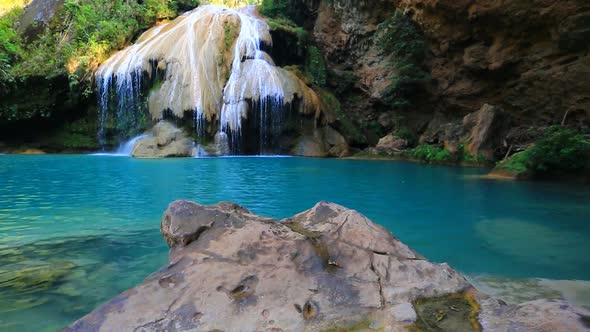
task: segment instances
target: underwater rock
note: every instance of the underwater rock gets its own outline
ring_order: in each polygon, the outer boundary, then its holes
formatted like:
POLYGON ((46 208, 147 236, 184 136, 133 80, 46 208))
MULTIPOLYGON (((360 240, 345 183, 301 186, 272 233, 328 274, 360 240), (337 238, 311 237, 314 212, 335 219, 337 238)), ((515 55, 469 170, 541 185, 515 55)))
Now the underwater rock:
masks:
POLYGON ((160 121, 152 130, 153 136, 148 136, 137 141, 134 146, 131 155, 136 158, 158 158, 181 157, 192 157, 194 146, 194 142, 190 139, 186 137, 185 133, 170 123, 165 121, 160 121))
POLYGON ((239 205, 225 202, 210 206, 184 201, 176 201, 169 206, 163 217, 161 228, 164 237, 171 248, 169 264, 151 276, 138 286, 125 292, 68 327, 65 331, 160 331, 164 330, 225 331, 316 331, 355 327, 359 330, 370 328, 397 331, 408 327, 437 332, 437 326, 463 331, 478 330, 502 331, 533 327, 538 331, 558 330, 562 327, 569 331, 585 331, 582 319, 586 314, 562 301, 538 301, 515 305, 508 305, 477 291, 464 277, 447 265, 429 262, 397 239, 389 232, 356 211, 329 202, 320 202, 312 208, 290 218, 279 221, 255 215, 239 205))

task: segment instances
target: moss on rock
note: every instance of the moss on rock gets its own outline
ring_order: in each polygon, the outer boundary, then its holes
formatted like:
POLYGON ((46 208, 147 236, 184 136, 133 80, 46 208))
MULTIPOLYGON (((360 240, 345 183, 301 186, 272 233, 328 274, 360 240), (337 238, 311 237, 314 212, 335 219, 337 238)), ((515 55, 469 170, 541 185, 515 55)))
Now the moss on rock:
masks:
POLYGON ((478 332, 482 330, 478 320, 480 308, 471 291, 466 292, 454 294, 436 298, 425 298, 416 300, 413 304, 417 314, 417 320, 408 330, 419 332, 461 331, 467 332, 470 331, 478 332))

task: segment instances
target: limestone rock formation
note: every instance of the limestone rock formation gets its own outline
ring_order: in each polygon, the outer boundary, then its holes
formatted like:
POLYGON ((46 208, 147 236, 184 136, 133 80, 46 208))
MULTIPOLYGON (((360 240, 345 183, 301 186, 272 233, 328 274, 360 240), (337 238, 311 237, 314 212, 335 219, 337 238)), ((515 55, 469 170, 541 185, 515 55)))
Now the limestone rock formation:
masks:
POLYGON ((191 157, 193 153, 194 144, 192 140, 186 137, 186 135, 179 129, 170 123, 165 121, 160 121, 152 130, 152 135, 139 140, 135 144, 131 153, 132 156, 138 158, 157 158, 180 157, 191 157))
POLYGON ((472 156, 484 155, 489 160, 493 159, 494 152, 493 148, 501 144, 502 138, 498 134, 502 132, 501 128, 503 124, 502 121, 502 114, 493 106, 486 104, 478 111, 467 115, 463 118, 463 130, 466 131, 468 136, 467 141, 468 142, 467 149, 472 156))
POLYGON ((290 71, 277 67, 268 52, 273 44, 268 24, 255 13, 254 5, 235 10, 216 5, 205 4, 169 22, 154 27, 147 31, 132 45, 115 54, 102 64, 96 74, 101 110, 101 117, 106 118, 109 108, 116 107, 126 112, 129 100, 141 104, 142 84, 151 87, 147 97, 152 119, 159 120, 170 114, 180 119, 194 120, 197 134, 202 137, 213 138, 216 133, 223 132, 229 137, 229 145, 235 150, 244 138, 242 124, 249 120, 257 122, 262 136, 277 130, 272 127, 279 125, 285 109, 292 109, 304 116, 318 118, 321 111, 319 97, 307 84, 290 71), (113 94, 117 94, 115 103, 110 101, 113 94))
POLYGON ((474 157, 482 156, 489 160, 493 160, 496 148, 502 145, 507 131, 508 123, 506 115, 495 106, 484 104, 479 110, 468 114, 462 118, 450 118, 442 113, 438 113, 433 116, 426 129, 420 138, 420 143, 425 144, 443 144, 445 148, 454 154, 462 144, 465 148, 467 153, 474 157))
MULTIPOLYGON (((349 88, 344 96, 353 94, 358 97, 343 101, 344 111, 359 124, 379 122, 384 133, 393 130, 391 123, 379 121, 384 113, 392 110, 383 107, 383 93, 397 74, 391 65, 391 58, 382 52, 378 41, 379 25, 396 11, 403 12, 417 27, 426 45, 426 58, 422 66, 429 76, 425 91, 410 109, 402 113, 404 124, 418 134, 422 134, 429 122, 440 123, 436 117, 441 113, 450 122, 460 121, 464 116, 477 110, 484 104, 491 104, 503 110, 510 118, 512 127, 542 127, 548 124, 559 124, 565 116, 567 125, 579 128, 588 128, 590 121, 590 92, 588 88, 590 73, 589 36, 590 26, 590 8, 585 0, 544 1, 498 0, 480 0, 468 1, 446 0, 306 1, 296 0, 308 4, 318 15, 312 20, 314 40, 327 58, 329 67, 335 71, 335 85, 347 77, 338 73, 343 72, 358 78, 353 87, 349 88)), ((520 145, 531 142, 511 141, 504 145, 505 132, 493 132, 500 139, 485 151, 499 149, 497 157, 501 158, 511 144, 520 145)), ((470 152, 476 152, 471 145, 470 152)))
POLYGON ((400 331, 412 324, 419 329, 427 330, 439 327, 449 331, 503 331, 518 330, 553 331, 563 329, 570 331, 584 331, 584 313, 562 301, 537 301, 516 306, 508 305, 478 292, 458 273, 446 264, 435 264, 416 253, 383 228, 357 212, 332 203, 321 202, 311 209, 279 222, 275 220, 254 215, 244 208, 228 202, 205 206, 186 201, 175 201, 162 216, 161 232, 171 248, 169 264, 148 278, 140 285, 123 293, 70 326, 64 331, 317 331, 354 326, 356 330, 400 331))
POLYGON ((372 154, 381 155, 385 155, 390 156, 399 155, 402 151, 408 147, 408 140, 399 137, 392 134, 388 134, 380 139, 378 143, 375 147, 369 148, 365 151, 372 154))
POLYGON ((300 137, 292 152, 292 155, 308 157, 345 157, 349 155, 349 147, 347 141, 340 133, 329 126, 325 126, 325 127, 314 129, 312 133, 304 135, 300 137))

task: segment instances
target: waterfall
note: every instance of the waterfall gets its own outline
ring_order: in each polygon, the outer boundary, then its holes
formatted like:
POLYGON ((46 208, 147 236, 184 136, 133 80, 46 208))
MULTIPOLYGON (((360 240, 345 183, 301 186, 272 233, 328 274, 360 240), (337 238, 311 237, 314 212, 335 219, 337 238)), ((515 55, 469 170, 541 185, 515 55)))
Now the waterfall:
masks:
POLYGON ((206 157, 210 155, 207 152, 202 146, 197 144, 197 145, 194 146, 193 151, 193 157, 197 158, 206 157))
POLYGON ((195 130, 200 138, 207 134, 224 133, 228 136, 232 151, 237 151, 243 134, 242 125, 249 116, 259 119, 260 145, 268 140, 268 133, 280 132, 281 112, 285 105, 290 105, 297 99, 300 106, 299 111, 306 114, 319 112, 319 98, 307 85, 292 72, 276 66, 271 58, 262 48, 273 46, 269 27, 264 20, 256 16, 255 5, 236 10, 216 5, 203 5, 178 17, 173 21, 156 26, 143 34, 135 44, 115 54, 102 64, 96 74, 100 111, 98 137, 104 143, 105 128, 110 114, 114 112, 118 128, 129 130, 135 126, 140 113, 149 110, 152 120, 158 120, 170 115, 183 119, 186 111, 192 112, 195 130))
POLYGON ((142 139, 151 136, 147 134, 143 134, 133 138, 130 140, 121 145, 117 150, 115 154, 117 155, 130 156, 133 150, 135 143, 142 139))

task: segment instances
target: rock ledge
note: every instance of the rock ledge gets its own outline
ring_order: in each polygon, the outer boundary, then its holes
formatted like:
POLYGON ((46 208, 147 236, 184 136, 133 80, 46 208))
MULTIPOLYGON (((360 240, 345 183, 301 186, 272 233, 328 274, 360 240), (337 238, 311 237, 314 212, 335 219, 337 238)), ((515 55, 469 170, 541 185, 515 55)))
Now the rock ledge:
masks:
POLYGON ((435 264, 416 253, 383 228, 357 212, 332 203, 320 202, 311 209, 281 221, 257 216, 240 206, 225 202, 209 207, 186 201, 176 201, 171 204, 163 216, 161 231, 170 248, 170 263, 149 277, 141 284, 123 293, 68 327, 64 331, 319 331, 333 329, 364 331, 403 331, 410 327, 425 331, 558 331, 587 331, 587 313, 583 313, 563 301, 547 300, 530 302, 516 306, 507 304, 478 292, 458 273, 446 264, 435 264))

